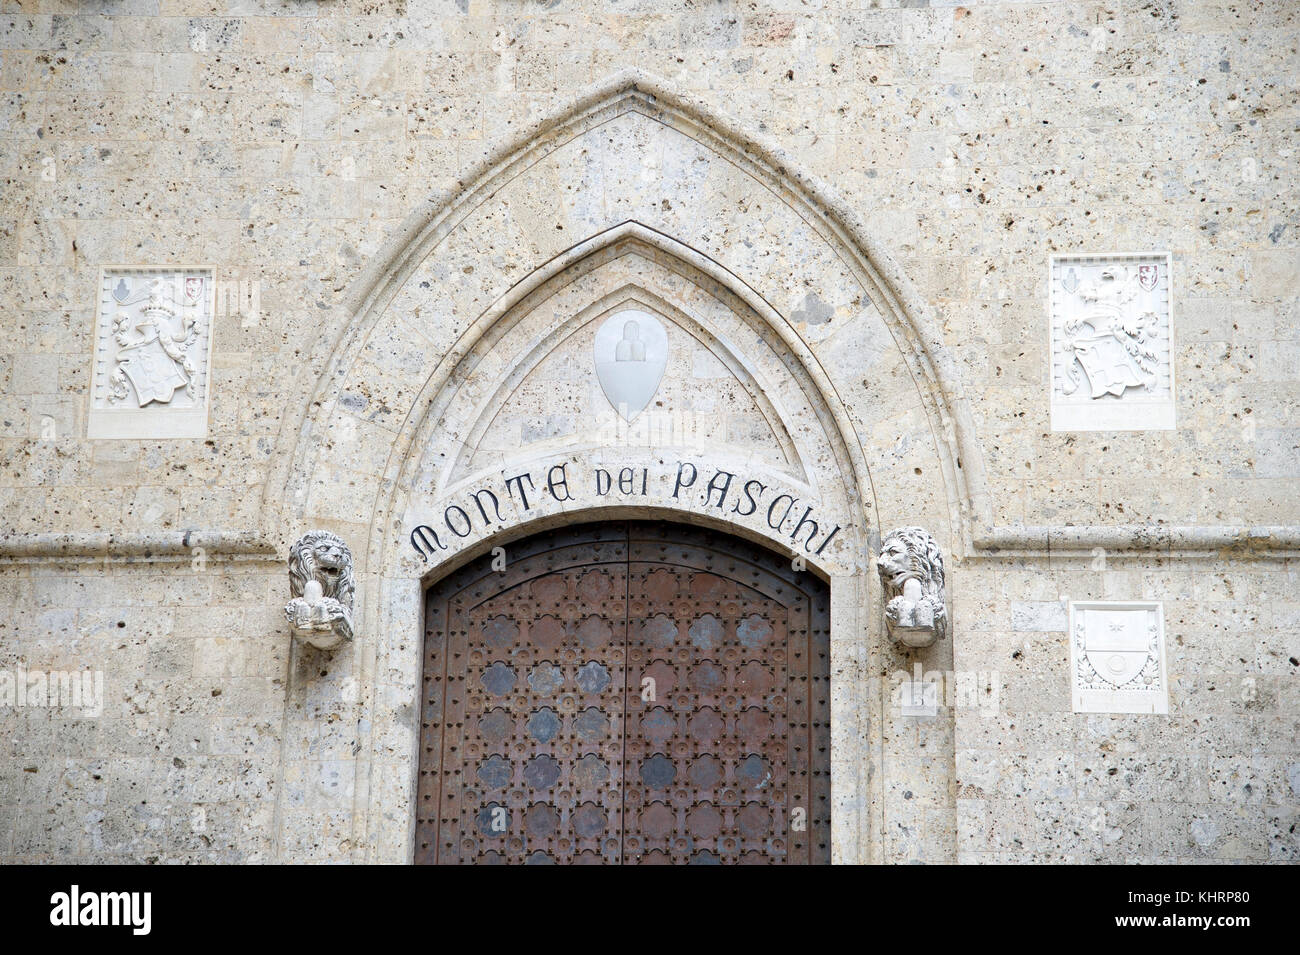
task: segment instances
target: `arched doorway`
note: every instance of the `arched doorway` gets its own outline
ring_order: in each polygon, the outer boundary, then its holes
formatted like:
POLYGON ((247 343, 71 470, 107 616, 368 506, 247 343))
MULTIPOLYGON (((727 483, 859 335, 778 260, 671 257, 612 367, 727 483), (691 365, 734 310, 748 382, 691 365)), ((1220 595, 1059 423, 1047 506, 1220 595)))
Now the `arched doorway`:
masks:
MULTIPOLYGON (((659 517, 725 528, 783 551, 796 539, 832 593, 832 843, 836 862, 911 860, 927 832, 955 830, 953 733, 925 733, 933 799, 917 799, 896 771, 916 765, 917 728, 889 728, 880 676, 912 666, 884 635, 879 584, 867 558, 882 527, 924 525, 958 553, 991 518, 980 452, 956 360, 945 348, 943 326, 859 218, 812 176, 682 92, 638 72, 608 78, 465 174, 465 188, 420 204, 325 318, 284 420, 263 502, 268 527, 333 529, 353 546, 357 575, 354 643, 321 668, 307 656, 293 664, 288 720, 319 720, 318 699, 332 695, 338 719, 357 725, 351 782, 314 798, 318 843, 360 861, 406 862, 420 855, 415 824, 421 777, 422 602, 430 571, 444 576, 502 540, 574 519, 659 517), (678 340, 651 411, 676 427, 639 436, 600 426, 606 408, 588 335, 620 307, 648 308, 678 340), (443 527, 436 554, 413 547, 409 536, 421 526, 443 527), (807 519, 835 538, 809 541, 807 519), (761 507, 736 499, 762 490, 761 507)), ((309 734, 289 733, 282 747, 281 784, 320 767, 320 751, 309 734)), ((952 667, 952 642, 933 650, 928 666, 952 667)), ((287 849, 303 825, 276 824, 287 849)), ((296 819, 307 810, 285 803, 276 818, 296 819)))
POLYGON ((824 582, 771 551, 723 533, 674 524, 616 521, 562 528, 530 537, 479 559, 433 585, 427 592, 415 853, 416 863, 801 864, 830 862, 829 590, 824 582))

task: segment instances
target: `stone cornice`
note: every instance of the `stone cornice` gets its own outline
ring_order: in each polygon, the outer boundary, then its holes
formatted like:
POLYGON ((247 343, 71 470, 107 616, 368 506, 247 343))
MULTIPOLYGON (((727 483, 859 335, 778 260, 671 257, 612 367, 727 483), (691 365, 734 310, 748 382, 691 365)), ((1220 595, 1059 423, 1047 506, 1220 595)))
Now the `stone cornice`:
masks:
POLYGON ((974 537, 974 557, 1047 556, 1054 554, 1091 554, 1094 550, 1142 553, 1214 554, 1239 558, 1278 558, 1300 554, 1300 525, 1207 525, 1125 524, 1121 525, 1025 525, 988 527, 977 531, 974 537))
POLYGON ((259 532, 246 530, 188 530, 164 533, 142 534, 97 532, 32 534, 13 534, 0 537, 0 564, 83 562, 189 562, 201 554, 206 559, 245 561, 281 561, 281 548, 259 532))
MULTIPOLYGON (((1236 558, 1275 559, 1300 556, 1300 525, 1124 525, 1025 525, 988 527, 977 531, 970 559, 995 559, 1013 557, 1082 556, 1097 550, 1132 553, 1168 553, 1172 555, 1217 555, 1236 558)), ((164 563, 191 561, 200 547, 207 558, 232 561, 280 562, 288 551, 267 535, 251 530, 194 530, 155 534, 128 534, 100 532, 53 534, 12 534, 0 538, 0 564, 79 562, 125 562, 164 563)))

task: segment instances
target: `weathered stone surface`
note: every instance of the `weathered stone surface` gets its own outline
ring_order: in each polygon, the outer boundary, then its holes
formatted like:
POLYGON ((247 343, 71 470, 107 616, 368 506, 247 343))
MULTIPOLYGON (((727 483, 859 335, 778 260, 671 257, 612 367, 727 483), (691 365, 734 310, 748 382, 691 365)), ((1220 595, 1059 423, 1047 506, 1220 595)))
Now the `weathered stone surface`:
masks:
POLYGON ((1296 579, 1300 307, 1291 77, 1300 16, 1285 3, 863 5, 844 1, 710 12, 679 4, 611 8, 583 0, 533 6, 412 1, 280 11, 126 4, 102 15, 39 2, 0 17, 0 581, 0 671, 103 675, 101 709, 0 703, 0 861, 407 861, 421 660, 421 580, 497 536, 612 512, 715 522, 794 554, 805 506, 820 526, 802 556, 832 583, 833 850, 840 861, 1297 861, 1300 579, 1296 579), (1053 432, 1050 255, 1169 251, 1173 428, 1053 432), (209 275, 214 283, 202 437, 159 431, 102 439, 92 424, 97 392, 101 273, 209 275), (1169 715, 1072 713, 1069 601, 1161 601, 1165 614, 1169 715), (315 527, 337 534, 355 555, 357 639, 328 656, 290 641, 283 562, 293 540, 315 527), (906 654, 889 641, 872 559, 886 528, 923 525, 946 556, 949 640, 906 654), (640 431, 617 426, 590 363, 599 318, 633 302, 664 322, 671 354, 640 431), (503 515, 425 561, 408 541, 414 524, 436 525, 473 490, 524 472, 537 483, 530 507, 503 495, 503 515), (719 472, 753 475, 801 503, 775 526, 704 493, 719 472), (911 680, 938 684, 937 716, 896 713, 890 690, 911 680), (700 472, 689 490, 672 497, 679 461, 700 472), (573 494, 547 493, 546 478, 560 465, 573 494), (647 473, 647 502, 621 472, 647 473))

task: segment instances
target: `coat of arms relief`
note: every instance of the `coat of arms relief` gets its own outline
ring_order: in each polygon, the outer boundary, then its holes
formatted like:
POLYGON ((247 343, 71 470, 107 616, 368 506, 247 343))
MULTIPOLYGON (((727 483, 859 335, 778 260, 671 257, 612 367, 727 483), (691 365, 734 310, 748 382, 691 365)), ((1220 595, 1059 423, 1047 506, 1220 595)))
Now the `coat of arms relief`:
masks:
POLYGON ((1084 281, 1078 280, 1072 268, 1062 283, 1068 292, 1071 283, 1083 305, 1082 311, 1064 322, 1065 339, 1061 346, 1074 360, 1066 363, 1066 380, 1062 388, 1067 395, 1074 394, 1085 376, 1092 399, 1106 394, 1121 395, 1129 388, 1142 389, 1153 388, 1157 383, 1157 355, 1154 346, 1159 333, 1157 315, 1152 311, 1143 309, 1138 301, 1139 270, 1128 266, 1116 265, 1103 268, 1099 274, 1084 281))
POLYGON ((88 432, 90 438, 169 438, 200 437, 206 433, 208 360, 210 347, 213 282, 211 272, 204 270, 157 269, 105 271, 101 285, 96 338, 95 371, 88 432))
MULTIPOLYGON (((117 311, 113 324, 113 337, 119 347, 110 379, 109 401, 114 404, 125 401, 133 395, 139 408, 155 401, 168 404, 180 388, 190 399, 195 396, 195 365, 190 351, 198 341, 200 329, 195 312, 196 301, 182 305, 177 303, 169 285, 163 278, 155 277, 148 283, 147 298, 136 314, 126 310, 117 311)), ((123 279, 118 288, 128 288, 123 279)))
POLYGON ((1073 707, 1076 712, 1164 713, 1169 708, 1164 643, 1163 607, 1157 602, 1126 602, 1084 601, 1071 603, 1069 617, 1073 689, 1073 707))
POLYGON ((1126 430, 1173 427, 1173 408, 1168 256, 1117 256, 1057 257, 1052 261, 1052 416, 1054 430, 1126 430))

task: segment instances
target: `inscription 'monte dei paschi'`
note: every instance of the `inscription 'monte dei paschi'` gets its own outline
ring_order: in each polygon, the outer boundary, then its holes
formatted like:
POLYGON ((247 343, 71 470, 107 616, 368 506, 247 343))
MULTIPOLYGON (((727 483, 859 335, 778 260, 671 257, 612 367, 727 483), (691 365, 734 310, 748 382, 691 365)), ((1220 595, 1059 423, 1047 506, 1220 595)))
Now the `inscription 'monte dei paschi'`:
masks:
POLYGON ((449 504, 433 522, 417 524, 410 533, 410 543, 425 562, 440 551, 450 550, 456 541, 511 523, 511 515, 518 518, 549 501, 557 503, 585 499, 595 503, 613 498, 648 503, 658 501, 694 505, 707 512, 715 508, 724 515, 766 521, 767 527, 790 538, 792 549, 801 547, 807 554, 820 555, 842 527, 837 523, 828 530, 814 518, 814 505, 802 504, 797 496, 756 479, 715 467, 707 482, 701 479, 711 469, 680 461, 662 470, 650 467, 586 468, 578 475, 569 461, 558 463, 535 472, 502 473, 502 482, 462 493, 459 502, 449 504))

